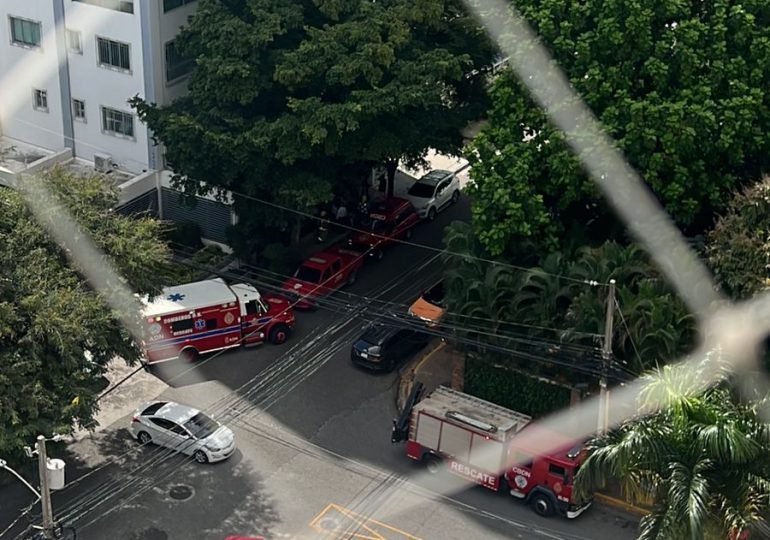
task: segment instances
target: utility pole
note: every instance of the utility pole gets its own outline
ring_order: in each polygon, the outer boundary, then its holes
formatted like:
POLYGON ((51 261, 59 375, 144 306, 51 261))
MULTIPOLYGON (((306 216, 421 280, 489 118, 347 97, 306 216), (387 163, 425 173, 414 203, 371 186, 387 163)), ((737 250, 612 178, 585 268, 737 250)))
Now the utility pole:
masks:
POLYGON ((605 330, 602 351, 602 373, 600 381, 600 389, 597 426, 597 434, 602 435, 608 431, 609 407, 609 393, 607 387, 607 374, 612 355, 612 346, 613 324, 615 301, 615 279, 610 279, 609 284, 605 322, 605 330))
POLYGON ((46 440, 43 435, 38 435, 37 440, 36 447, 38 455, 38 465, 40 481, 40 492, 42 508, 43 530, 44 538, 48 540, 54 539, 54 525, 49 485, 47 465, 46 440))

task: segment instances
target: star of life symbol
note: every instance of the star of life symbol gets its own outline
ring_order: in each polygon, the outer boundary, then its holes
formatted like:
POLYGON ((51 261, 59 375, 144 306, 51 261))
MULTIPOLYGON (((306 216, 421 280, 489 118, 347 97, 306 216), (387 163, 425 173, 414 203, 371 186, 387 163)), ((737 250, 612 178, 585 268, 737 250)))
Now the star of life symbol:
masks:
POLYGON ((180 293, 174 293, 169 295, 168 295, 167 299, 173 302, 177 302, 183 300, 185 297, 185 295, 180 293))

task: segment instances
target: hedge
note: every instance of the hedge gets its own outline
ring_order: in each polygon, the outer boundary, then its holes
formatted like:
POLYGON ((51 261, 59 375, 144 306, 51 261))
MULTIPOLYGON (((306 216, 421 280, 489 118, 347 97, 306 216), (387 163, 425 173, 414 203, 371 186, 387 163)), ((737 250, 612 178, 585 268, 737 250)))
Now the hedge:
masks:
POLYGON ((520 372, 480 359, 468 357, 466 361, 464 392, 536 418, 567 407, 570 403, 571 393, 569 388, 549 383, 520 372))

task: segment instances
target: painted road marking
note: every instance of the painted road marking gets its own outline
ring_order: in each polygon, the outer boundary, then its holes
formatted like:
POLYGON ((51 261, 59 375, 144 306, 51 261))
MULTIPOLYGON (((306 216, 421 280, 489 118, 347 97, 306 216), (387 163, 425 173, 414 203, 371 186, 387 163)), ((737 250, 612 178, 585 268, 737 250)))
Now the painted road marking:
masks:
POLYGON ((309 524, 312 529, 324 534, 324 538, 342 538, 346 539, 355 538, 359 540, 422 540, 417 537, 394 527, 381 522, 356 513, 348 509, 335 504, 329 504, 309 524))

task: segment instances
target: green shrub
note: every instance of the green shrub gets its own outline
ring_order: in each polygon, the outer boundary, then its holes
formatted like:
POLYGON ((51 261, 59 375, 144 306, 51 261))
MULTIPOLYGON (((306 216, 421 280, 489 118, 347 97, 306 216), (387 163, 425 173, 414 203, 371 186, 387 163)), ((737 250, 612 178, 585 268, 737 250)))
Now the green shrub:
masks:
POLYGON ((511 370, 480 359, 469 358, 466 360, 464 392, 516 411, 529 415, 536 418, 561 409, 569 405, 571 394, 570 389, 535 378, 521 372, 511 370))

